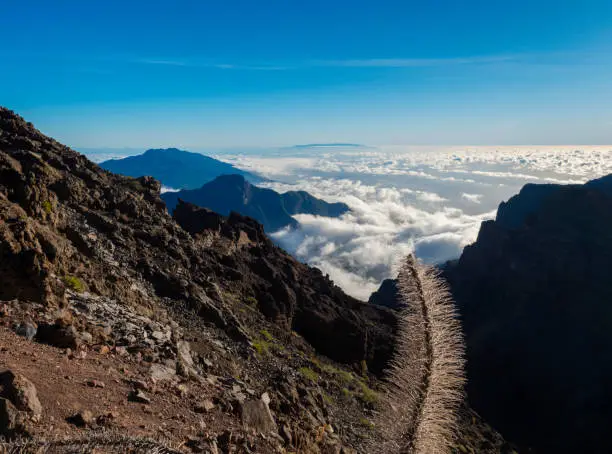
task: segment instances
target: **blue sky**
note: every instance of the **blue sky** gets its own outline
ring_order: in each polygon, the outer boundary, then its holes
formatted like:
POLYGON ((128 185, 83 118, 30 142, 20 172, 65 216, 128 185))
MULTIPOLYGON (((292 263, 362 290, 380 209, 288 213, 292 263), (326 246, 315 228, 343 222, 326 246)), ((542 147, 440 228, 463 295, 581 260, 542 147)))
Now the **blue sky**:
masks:
POLYGON ((473 1, 469 0, 387 1, 299 1, 155 1, 0 0, 0 62, 0 103, 17 111, 45 132, 74 147, 136 147, 171 146, 191 147, 270 146, 334 141, 384 144, 612 144, 612 2, 601 0, 473 1))

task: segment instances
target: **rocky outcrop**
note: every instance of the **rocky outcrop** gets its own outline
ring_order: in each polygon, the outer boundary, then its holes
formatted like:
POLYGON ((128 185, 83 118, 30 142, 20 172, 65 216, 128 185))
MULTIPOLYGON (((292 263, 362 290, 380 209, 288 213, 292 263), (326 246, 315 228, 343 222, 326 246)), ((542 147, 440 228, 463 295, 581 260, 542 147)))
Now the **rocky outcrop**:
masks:
POLYGON ((385 307, 396 310, 400 310, 406 306, 402 303, 399 297, 398 291, 397 280, 395 279, 385 279, 381 284, 378 290, 371 295, 368 302, 375 305, 385 307))
POLYGON ((36 418, 40 417, 42 413, 42 406, 38 398, 37 392, 36 388, 32 382, 22 375, 16 374, 10 370, 6 370, 0 373, 0 396, 9 400, 18 410, 27 412, 36 418))
POLYGON ((610 452, 612 448, 608 432, 612 416, 611 401, 612 362, 610 355, 612 348, 612 283, 609 272, 612 255, 612 195, 609 189, 612 184, 612 175, 582 186, 526 185, 517 196, 500 205, 496 221, 483 222, 477 241, 465 249, 459 261, 446 267, 445 272, 462 315, 468 348, 468 393, 473 407, 509 438, 524 448, 534 448, 536 452, 564 453, 575 452, 610 452))
POLYGON ((262 313, 288 330, 293 330, 299 333, 321 352, 336 360, 347 363, 356 363, 365 360, 373 372, 382 372, 392 351, 393 337, 397 318, 393 312, 363 303, 347 295, 319 270, 300 263, 272 243, 265 235, 261 226, 252 219, 233 213, 227 218, 217 215, 218 219, 214 220, 215 213, 181 201, 175 211, 175 219, 188 230, 198 232, 193 235, 199 243, 215 243, 214 251, 219 254, 218 261, 225 269, 224 276, 234 290, 250 296, 262 313), (231 255, 226 254, 231 249, 231 255))

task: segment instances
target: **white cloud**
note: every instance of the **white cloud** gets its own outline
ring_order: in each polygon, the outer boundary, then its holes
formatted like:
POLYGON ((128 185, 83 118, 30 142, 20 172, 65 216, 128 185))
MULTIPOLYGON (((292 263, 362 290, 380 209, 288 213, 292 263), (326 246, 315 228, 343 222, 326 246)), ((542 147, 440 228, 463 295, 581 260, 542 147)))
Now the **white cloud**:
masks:
POLYGON ((466 200, 473 203, 478 204, 480 204, 483 197, 483 195, 481 194, 477 194, 461 193, 461 197, 466 200))

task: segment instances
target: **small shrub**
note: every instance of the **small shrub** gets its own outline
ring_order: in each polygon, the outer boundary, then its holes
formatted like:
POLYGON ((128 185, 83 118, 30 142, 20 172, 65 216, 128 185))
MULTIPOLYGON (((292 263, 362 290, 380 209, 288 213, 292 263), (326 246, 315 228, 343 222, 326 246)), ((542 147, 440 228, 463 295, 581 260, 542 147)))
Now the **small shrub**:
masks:
POLYGON ((251 296, 250 296, 245 299, 245 301, 246 303, 251 306, 257 306, 258 304, 258 303, 257 299, 251 296))
POLYGON ((361 396, 362 401, 368 404, 374 405, 377 401, 378 403, 379 398, 378 394, 364 383, 360 382, 359 384, 361 393, 360 398, 361 396))
POLYGON ((306 378, 316 383, 319 379, 319 375, 309 367, 303 367, 299 369, 300 374, 304 376, 306 378))
POLYGON ((50 201, 48 200, 46 200, 42 202, 42 207, 46 214, 51 214, 53 210, 53 207, 50 201))
POLYGON ((70 275, 67 275, 63 277, 63 281, 66 286, 71 289, 75 291, 80 293, 84 291, 85 287, 83 283, 78 277, 70 275))
POLYGON ((373 429, 374 428, 374 424, 369 420, 366 418, 360 418, 359 423, 363 426, 369 429, 373 429))
POLYGON ((264 337, 266 341, 270 342, 274 340, 274 337, 266 330, 264 329, 260 331, 260 334, 264 337))
POLYGON ((258 355, 262 356, 268 354, 270 348, 270 344, 264 340, 253 340, 252 344, 258 355))
POLYGON ((367 377, 368 373, 368 368, 366 360, 364 359, 365 360, 361 360, 360 365, 361 370, 361 374, 363 377, 367 377))

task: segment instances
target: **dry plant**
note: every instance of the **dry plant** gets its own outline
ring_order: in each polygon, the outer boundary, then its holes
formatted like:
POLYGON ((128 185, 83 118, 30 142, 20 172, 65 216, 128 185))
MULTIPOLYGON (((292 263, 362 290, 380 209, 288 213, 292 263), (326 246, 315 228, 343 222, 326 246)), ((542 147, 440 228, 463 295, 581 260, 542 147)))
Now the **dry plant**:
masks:
POLYGON ((97 433, 91 433, 80 438, 61 440, 36 440, 20 439, 7 442, 0 442, 0 454, 74 454, 107 453, 160 454, 180 454, 181 452, 149 438, 133 437, 118 434, 108 431, 97 433))
POLYGON ((369 446, 367 453, 438 454, 449 453, 457 431, 457 411, 464 398, 464 345, 461 329, 448 288, 436 269, 418 263, 413 256, 407 256, 400 269, 398 279, 399 296, 406 306, 401 315, 398 330, 396 352, 389 371, 382 407, 376 416, 375 423, 381 438, 369 446))

